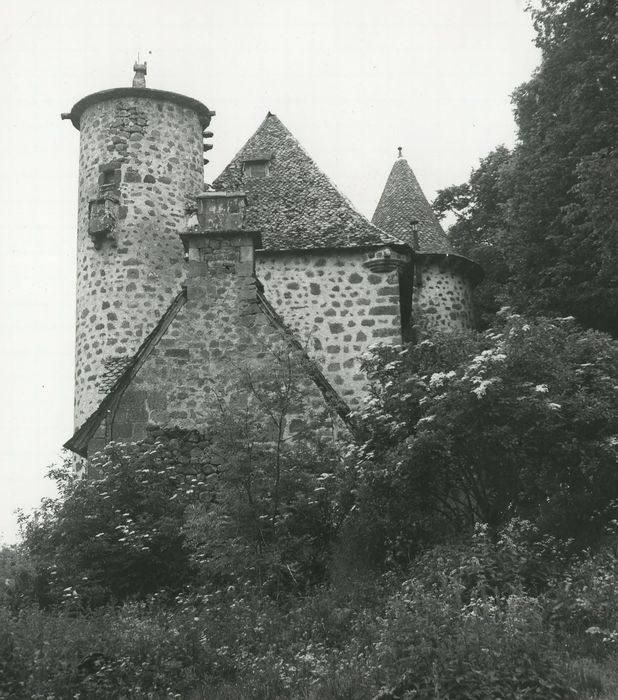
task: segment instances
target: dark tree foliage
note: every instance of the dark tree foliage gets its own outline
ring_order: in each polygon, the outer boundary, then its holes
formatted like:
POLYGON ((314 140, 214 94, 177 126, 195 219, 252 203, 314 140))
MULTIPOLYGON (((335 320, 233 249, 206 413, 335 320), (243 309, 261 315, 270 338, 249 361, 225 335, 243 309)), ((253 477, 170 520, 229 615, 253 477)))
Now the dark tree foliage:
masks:
POLYGON ((405 563, 421 547, 470 531, 479 522, 498 527, 515 517, 527 519, 544 533, 585 544, 597 541, 607 523, 615 517, 614 508, 618 502, 617 439, 618 403, 618 346, 606 335, 580 329, 569 319, 533 319, 511 316, 483 334, 439 337, 405 349, 382 348, 369 366, 374 378, 374 392, 363 413, 368 437, 356 456, 360 465, 359 499, 355 525, 378 559, 387 555, 405 563))
POLYGON ((168 439, 129 445, 111 444, 92 459, 91 471, 99 474, 98 478, 77 479, 70 463, 52 471, 51 476, 59 486, 60 498, 45 500, 36 514, 22 522, 23 546, 34 565, 33 596, 40 604, 49 605, 74 599, 87 607, 134 598, 140 598, 163 589, 173 593, 194 580, 197 573, 185 544, 183 529, 186 507, 197 498, 197 494, 189 493, 179 468, 188 456, 193 445, 191 441, 178 440, 173 435, 168 439), (184 445, 178 454, 174 445, 184 445))
MULTIPOLYGON (((540 9, 531 10, 543 61, 533 76, 513 96, 519 141, 511 155, 498 148, 473 173, 469 183, 442 191, 436 202, 438 213, 451 209, 461 216, 450 234, 458 250, 475 257, 487 268, 489 285, 503 285, 502 298, 523 312, 574 315, 581 324, 618 335, 618 172, 618 6, 614 0, 543 0, 540 9)), ((500 294, 494 287, 483 311, 495 311, 500 294)), ((486 290, 480 287, 481 300, 486 290)))
POLYGON ((509 205, 510 228, 504 246, 511 263, 513 273, 509 283, 510 294, 521 308, 571 314, 587 326, 618 334, 618 229, 618 35, 618 7, 613 0, 544 0, 541 9, 533 13, 538 45, 542 51, 542 63, 536 74, 516 92, 514 99, 520 142, 515 152, 512 169, 513 192, 509 205))
POLYGON ((504 303, 503 287, 508 278, 508 267, 502 243, 506 228, 506 204, 509 194, 509 169, 511 154, 506 147, 500 146, 481 161, 479 167, 473 171, 468 182, 439 191, 433 205, 439 217, 449 213, 455 215, 457 221, 449 228, 448 236, 455 250, 479 263, 485 271, 485 277, 474 291, 474 303, 481 326, 485 328, 492 323, 494 315, 504 303))
MULTIPOLYGON (((332 541, 347 510, 340 497, 348 490, 338 468, 338 454, 333 444, 315 437, 310 441, 290 438, 283 429, 273 432, 273 421, 284 423, 286 415, 252 410, 251 405, 230 407, 225 403, 221 422, 211 425, 208 436, 182 429, 154 429, 141 443, 111 443, 89 460, 87 479, 77 479, 69 462, 51 473, 61 490, 58 498, 45 500, 34 516, 22 518, 22 549, 31 565, 22 571, 18 606, 30 598, 47 607, 67 602, 86 607, 145 598, 164 590, 168 598, 189 586, 209 591, 236 585, 255 587, 273 597, 307 590, 324 581, 332 541)), ((261 407, 279 405, 281 386, 271 397, 261 386, 261 407)))

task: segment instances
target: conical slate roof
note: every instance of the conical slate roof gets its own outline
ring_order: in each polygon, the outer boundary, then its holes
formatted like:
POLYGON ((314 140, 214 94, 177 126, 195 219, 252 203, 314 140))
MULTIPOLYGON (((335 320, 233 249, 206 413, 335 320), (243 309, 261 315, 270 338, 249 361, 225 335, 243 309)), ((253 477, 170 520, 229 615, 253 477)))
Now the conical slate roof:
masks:
POLYGON ((427 253, 442 253, 449 252, 448 240, 442 228, 406 159, 400 156, 393 165, 386 184, 372 219, 372 223, 388 233, 399 238, 420 252, 427 253), (412 221, 418 221, 418 245, 415 244, 411 225, 412 221))
POLYGON ((352 247, 383 244, 394 240, 368 221, 336 188, 277 117, 269 112, 258 129, 214 182, 214 188, 241 191, 247 194, 246 228, 260 230, 264 249, 275 250, 352 247), (257 174, 253 164, 263 169, 257 174))

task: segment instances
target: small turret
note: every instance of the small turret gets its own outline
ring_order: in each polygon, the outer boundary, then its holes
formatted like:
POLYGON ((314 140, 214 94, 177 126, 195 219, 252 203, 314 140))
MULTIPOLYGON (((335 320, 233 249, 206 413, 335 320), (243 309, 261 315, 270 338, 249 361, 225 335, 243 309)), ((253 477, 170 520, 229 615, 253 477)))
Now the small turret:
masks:
POLYGON ((412 169, 402 154, 403 149, 399 145, 397 158, 393 165, 377 207, 372 219, 372 223, 388 233, 395 236, 409 244, 412 248, 418 251, 447 252, 449 248, 447 239, 412 169), (411 222, 415 222, 414 229, 411 222))
POLYGON ((411 274, 401 278, 406 281, 402 286, 402 304, 415 332, 409 335, 418 339, 422 334, 437 331, 444 332, 475 326, 471 291, 473 286, 482 276, 482 270, 476 263, 451 251, 448 240, 442 228, 407 161, 402 154, 402 148, 398 146, 398 156, 393 165, 372 221, 376 226, 406 242, 414 251, 411 274))

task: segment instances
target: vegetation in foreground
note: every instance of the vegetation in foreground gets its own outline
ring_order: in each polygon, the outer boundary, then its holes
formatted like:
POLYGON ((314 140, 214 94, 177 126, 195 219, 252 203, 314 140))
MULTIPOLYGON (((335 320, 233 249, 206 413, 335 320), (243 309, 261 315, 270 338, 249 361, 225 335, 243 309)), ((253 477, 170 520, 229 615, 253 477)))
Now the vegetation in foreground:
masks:
POLYGON ((236 404, 207 435, 158 430, 139 445, 111 445, 94 461, 91 481, 75 481, 66 467, 52 471, 62 493, 23 522, 23 543, 0 554, 0 698, 51 700, 99 698, 409 699, 618 698, 618 434, 618 345, 610 337, 574 324, 617 335, 616 172, 618 18, 613 0, 543 0, 533 16, 544 61, 538 71, 514 96, 520 141, 512 152, 500 147, 485 159, 466 184, 443 190, 434 206, 459 216, 450 234, 459 251, 484 263, 488 276, 476 295, 487 331, 425 341, 410 347, 377 349, 366 365, 373 379, 373 393, 356 417, 362 442, 332 445, 284 440, 285 407, 294 379, 275 371, 258 378, 261 391, 236 404), (504 303, 528 316, 497 312, 504 303))
MULTIPOLYGON (((377 348, 366 367, 373 380, 373 392, 356 418, 362 442, 332 445, 263 438, 282 433, 262 424, 284 414, 240 403, 206 436, 179 430, 156 430, 140 444, 111 444, 94 459, 90 480, 74 480, 67 468, 53 471, 61 487, 61 498, 45 502, 35 516, 24 519, 22 546, 2 553, 4 586, 0 615, 0 697, 13 698, 486 698, 563 698, 616 696, 616 675, 610 671, 618 657, 618 476, 615 468, 618 449, 618 344, 600 333, 582 330, 570 319, 528 319, 504 313, 495 327, 480 334, 451 335, 407 347, 377 348)), ((290 392, 278 375, 271 385, 262 377, 260 399, 273 406, 290 392)))
POLYGON ((247 584, 210 591, 194 589, 169 600, 161 596, 87 611, 72 591, 64 601, 48 609, 6 601, 0 612, 0 696, 7 698, 384 698, 614 698, 618 686, 615 670, 618 630, 615 598, 618 581, 617 555, 610 548, 575 558, 559 575, 546 578, 540 591, 540 570, 545 569, 553 542, 538 541, 528 522, 514 521, 496 534, 480 526, 466 543, 439 546, 420 556, 405 574, 340 578, 303 596, 287 596, 276 601, 247 584))

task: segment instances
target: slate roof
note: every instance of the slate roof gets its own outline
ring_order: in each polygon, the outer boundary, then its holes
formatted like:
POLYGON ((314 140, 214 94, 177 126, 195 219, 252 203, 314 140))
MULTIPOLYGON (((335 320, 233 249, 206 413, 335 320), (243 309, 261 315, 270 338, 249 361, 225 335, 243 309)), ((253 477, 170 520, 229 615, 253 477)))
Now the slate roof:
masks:
POLYGON ((406 159, 399 156, 393 166, 371 222, 388 233, 401 239, 419 252, 426 253, 445 253, 450 252, 448 240, 442 228, 406 159), (411 226, 413 220, 418 221, 418 247, 414 242, 411 226))
POLYGON ((382 245, 389 242, 400 243, 373 225, 353 207, 309 156, 295 138, 275 115, 269 112, 257 130, 213 183, 215 189, 239 190, 247 193, 246 228, 258 230, 262 233, 263 247, 268 250, 285 250, 366 246, 382 245), (268 174, 261 177, 250 177, 243 171, 246 160, 268 162, 268 174))

